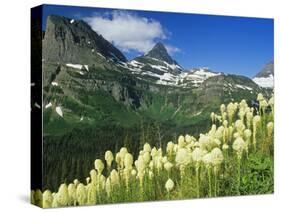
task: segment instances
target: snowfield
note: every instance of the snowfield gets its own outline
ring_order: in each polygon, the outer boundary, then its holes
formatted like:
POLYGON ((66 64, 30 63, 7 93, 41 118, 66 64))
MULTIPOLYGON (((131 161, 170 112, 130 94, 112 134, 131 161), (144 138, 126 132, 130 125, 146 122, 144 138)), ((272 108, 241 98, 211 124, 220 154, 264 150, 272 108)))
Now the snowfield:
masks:
POLYGON ((223 73, 216 73, 209 70, 208 68, 192 69, 188 71, 184 72, 182 68, 182 67, 176 64, 170 64, 164 61, 155 58, 149 57, 149 59, 154 60, 164 65, 158 65, 147 63, 149 64, 145 64, 135 60, 132 60, 128 62, 123 64, 118 64, 121 66, 131 71, 132 73, 137 74, 146 75, 159 78, 160 79, 156 81, 156 84, 176 86, 179 87, 186 87, 188 82, 188 84, 193 84, 193 86, 197 86, 201 84, 202 82, 210 77, 221 75, 223 73), (163 74, 156 73, 149 70, 141 69, 146 65, 148 65, 155 70, 159 70, 160 71, 165 73, 163 74), (170 70, 181 70, 181 73, 179 74, 172 73, 170 70))
POLYGON ((274 86, 274 77, 271 73, 269 76, 270 77, 257 77, 253 78, 253 81, 261 87, 268 88, 273 88, 274 86))
POLYGON ((66 66, 76 69, 82 69, 83 65, 79 64, 75 64, 67 63, 66 66))

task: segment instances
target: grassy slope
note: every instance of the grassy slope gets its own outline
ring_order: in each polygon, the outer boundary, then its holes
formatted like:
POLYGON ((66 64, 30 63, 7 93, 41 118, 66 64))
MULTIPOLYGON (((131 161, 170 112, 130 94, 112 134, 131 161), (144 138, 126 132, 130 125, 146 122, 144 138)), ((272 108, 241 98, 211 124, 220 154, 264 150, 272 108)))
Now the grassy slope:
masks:
POLYGON ((205 94, 198 90, 183 89, 170 93, 169 88, 160 86, 160 92, 156 93, 145 89, 147 82, 141 81, 137 81, 142 87, 136 86, 130 82, 132 76, 129 73, 123 72, 122 73, 105 68, 91 67, 89 73, 82 75, 71 69, 62 70, 57 77, 62 87, 45 86, 45 91, 44 98, 46 102, 53 101, 53 107, 44 110, 44 161, 46 165, 44 168, 44 186, 51 188, 57 187, 62 182, 72 180, 75 176, 83 180, 92 166, 92 159, 98 157, 103 157, 103 152, 108 149, 117 150, 126 143, 131 152, 136 153, 139 148, 145 141, 157 146, 163 146, 170 140, 175 140, 179 134, 191 134, 196 136, 210 125, 209 118, 210 111, 216 111, 220 103, 225 102, 230 102, 232 97, 236 100, 243 98, 249 99, 253 96, 246 93, 240 92, 231 96, 223 95, 222 98, 213 98, 205 104, 206 98, 210 94, 205 94), (112 82, 116 81, 136 92, 142 92, 145 104, 137 109, 133 108, 115 100, 108 92, 100 89, 94 90, 87 84, 82 84, 86 79, 105 80, 108 82, 112 82), (55 107, 61 105, 64 116, 62 119, 55 111, 55 107), (73 87, 69 88, 70 83, 73 87))

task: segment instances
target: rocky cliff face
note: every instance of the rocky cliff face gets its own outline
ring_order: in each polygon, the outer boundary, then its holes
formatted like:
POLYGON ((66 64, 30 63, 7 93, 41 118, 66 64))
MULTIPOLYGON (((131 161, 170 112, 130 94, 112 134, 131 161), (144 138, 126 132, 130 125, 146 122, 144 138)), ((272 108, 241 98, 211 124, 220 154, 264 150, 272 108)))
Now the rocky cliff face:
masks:
POLYGON ((114 60, 119 60, 123 62, 127 62, 125 56, 116 48, 110 43, 91 29, 84 21, 80 20, 73 20, 66 18, 58 16, 52 15, 47 18, 47 25, 43 42, 43 59, 46 61, 54 62, 92 65, 95 61, 95 57, 98 53, 106 58, 114 60))

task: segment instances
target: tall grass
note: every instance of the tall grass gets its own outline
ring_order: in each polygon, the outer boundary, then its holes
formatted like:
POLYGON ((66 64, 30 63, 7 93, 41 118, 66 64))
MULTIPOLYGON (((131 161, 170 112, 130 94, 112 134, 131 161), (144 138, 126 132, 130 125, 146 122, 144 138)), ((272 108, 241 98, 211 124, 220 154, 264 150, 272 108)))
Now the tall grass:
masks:
POLYGON ((226 107, 223 103, 220 108, 220 114, 211 113, 211 120, 213 124, 210 130, 196 138, 190 135, 179 136, 177 142, 171 141, 167 143, 166 149, 156 148, 146 142, 135 159, 124 146, 114 155, 110 150, 106 151, 104 159, 96 159, 87 179, 81 182, 76 179, 68 185, 64 183, 55 192, 46 189, 43 193, 39 190, 32 191, 31 196, 32 203, 45 208, 81 205, 87 205, 126 202, 196 198, 213 197, 231 195, 267 193, 273 192, 273 132, 274 122, 273 117, 274 105, 273 96, 268 102, 260 93, 257 99, 261 106, 256 110, 248 106, 244 99, 239 103, 229 103, 226 107))

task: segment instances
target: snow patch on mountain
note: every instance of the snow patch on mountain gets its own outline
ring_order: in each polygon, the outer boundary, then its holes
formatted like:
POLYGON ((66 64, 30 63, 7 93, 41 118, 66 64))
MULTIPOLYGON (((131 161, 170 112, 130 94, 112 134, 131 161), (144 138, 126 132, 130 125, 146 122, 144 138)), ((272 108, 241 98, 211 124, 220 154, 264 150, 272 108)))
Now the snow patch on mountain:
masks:
POLYGON ((165 66, 161 66, 163 69, 163 67, 167 69, 168 68, 172 69, 173 70, 179 69, 182 70, 182 69, 183 68, 178 65, 174 63, 173 64, 169 64, 168 62, 162 60, 156 59, 158 58, 148 57, 147 55, 147 59, 148 58, 161 63, 164 63, 165 66))
POLYGON ((238 88, 245 90, 253 90, 253 89, 247 86, 242 85, 238 84, 234 85, 238 88))
POLYGON ((105 58, 101 53, 97 52, 97 54, 101 57, 105 59, 105 58))
POLYGON ((82 69, 83 65, 79 64, 75 64, 67 63, 66 66, 69 67, 76 69, 82 69))
POLYGON ((253 78, 253 81, 261 87, 268 88, 273 88, 274 86, 274 77, 271 73, 268 77, 257 77, 253 78))
POLYGON ((135 60, 131 60, 133 61, 128 62, 128 64, 134 67, 141 68, 145 65, 144 64, 139 62, 135 60))
MULTIPOLYGON (((87 70, 88 72, 89 70, 89 66, 87 65, 75 64, 67 63, 66 66, 72 68, 80 70, 83 68, 87 70)), ((79 71, 80 74, 83 72, 79 71)))
POLYGON ((147 63, 147 64, 134 60, 130 61, 126 63, 119 63, 119 67, 120 66, 129 70, 134 74, 139 74, 147 76, 150 76, 154 78, 158 78, 156 84, 176 86, 179 87, 184 87, 192 85, 192 86, 197 87, 205 80, 211 77, 217 76, 223 74, 210 71, 208 68, 192 69, 186 72, 182 71, 179 73, 175 73, 169 72, 169 68, 172 69, 181 69, 180 65, 175 64, 171 65, 164 61, 159 60, 155 58, 152 60, 157 60, 159 64, 165 64, 163 65, 158 65, 147 63), (143 68, 145 65, 150 66, 152 70, 143 68), (160 70, 160 73, 154 70, 160 70))
POLYGON ((207 78, 220 75, 220 73, 216 73, 209 71, 208 72, 208 68, 200 68, 200 69, 193 72, 193 76, 194 75, 198 77, 201 77, 201 79, 207 79, 207 78))

